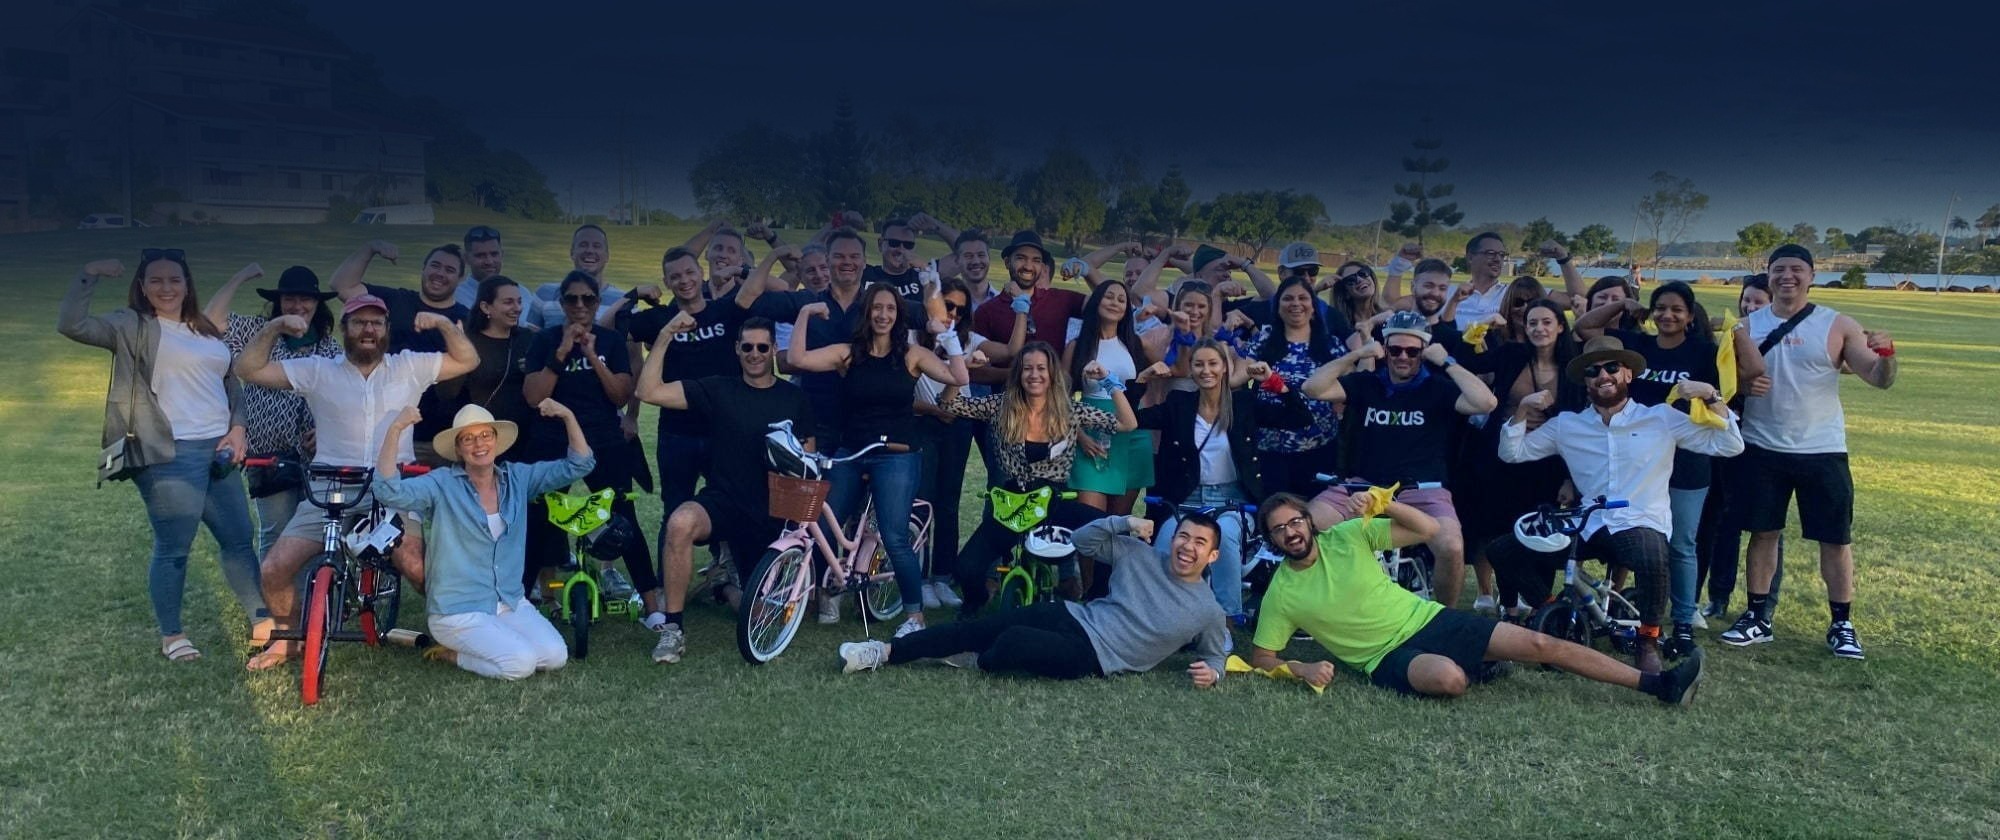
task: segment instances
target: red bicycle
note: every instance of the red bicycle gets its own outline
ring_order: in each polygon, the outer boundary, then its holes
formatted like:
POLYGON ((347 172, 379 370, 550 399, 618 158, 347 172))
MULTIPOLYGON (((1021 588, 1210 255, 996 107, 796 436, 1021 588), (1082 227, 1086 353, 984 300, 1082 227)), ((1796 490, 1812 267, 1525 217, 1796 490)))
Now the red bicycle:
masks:
MULTIPOLYGON (((321 551, 305 566, 302 600, 304 619, 297 630, 273 630, 270 639, 303 642, 301 693, 304 705, 315 705, 322 694, 331 642, 344 641, 379 646, 386 632, 395 628, 399 611, 401 579, 390 558, 402 535, 396 518, 379 505, 366 490, 374 475, 374 468, 301 463, 276 457, 245 458, 245 466, 305 471, 304 499, 324 513, 321 551), (367 512, 348 526, 347 519, 365 504, 367 512)), ((429 467, 404 464, 399 471, 406 477, 428 473, 429 467)))

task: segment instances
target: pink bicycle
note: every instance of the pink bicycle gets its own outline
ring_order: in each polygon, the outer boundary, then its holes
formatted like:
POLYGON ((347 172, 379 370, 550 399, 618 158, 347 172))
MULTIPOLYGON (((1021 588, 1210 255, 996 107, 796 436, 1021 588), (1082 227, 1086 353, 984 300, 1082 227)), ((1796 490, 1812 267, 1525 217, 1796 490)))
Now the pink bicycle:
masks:
MULTIPOLYGON (((774 470, 768 477, 770 515, 787 523, 759 561, 745 584, 737 624, 738 651, 748 663, 761 664, 779 656, 794 638, 816 591, 833 598, 853 592, 861 606, 864 635, 870 620, 881 622, 894 618, 903 608, 899 590, 879 536, 871 498, 857 519, 859 534, 852 534, 824 503, 831 484, 820 477, 837 464, 859 458, 884 444, 874 443, 843 459, 803 450, 788 421, 780 421, 766 437, 767 457, 774 470)), ((915 499, 908 525, 913 546, 926 569, 929 564, 932 514, 929 502, 915 499)))

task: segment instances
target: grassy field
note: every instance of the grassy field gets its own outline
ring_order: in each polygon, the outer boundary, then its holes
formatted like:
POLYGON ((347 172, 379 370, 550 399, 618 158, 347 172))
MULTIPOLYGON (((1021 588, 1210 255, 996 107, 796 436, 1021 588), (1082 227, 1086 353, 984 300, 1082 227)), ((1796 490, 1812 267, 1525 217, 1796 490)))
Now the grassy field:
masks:
MULTIPOLYGON (((1864 663, 1834 661, 1819 639, 1827 618, 1811 545, 1794 538, 1777 643, 1746 651, 1710 645, 1712 670, 1700 704, 1686 711, 1558 674, 1523 673, 1451 703, 1402 701, 1345 672, 1323 697, 1295 685, 1235 679, 1217 691, 1192 692, 1176 666, 1145 676, 1062 684, 996 679, 935 666, 843 677, 832 649, 860 628, 806 626, 787 657, 755 669, 739 660, 720 609, 692 607, 688 661, 662 668, 646 659, 652 636, 634 624, 603 627, 589 661, 514 685, 481 680, 398 650, 337 649, 327 698, 313 710, 298 706, 296 670, 250 675, 241 670, 242 618, 215 570, 213 542, 198 540, 187 601, 187 629, 208 655, 190 667, 161 661, 143 583, 150 533, 130 485, 92 489, 107 354, 62 340, 52 328, 62 287, 88 258, 134 258, 141 245, 186 247, 204 292, 253 259, 272 277, 294 262, 326 272, 365 235, 391 235, 407 253, 458 237, 458 228, 263 227, 52 233, 0 239, 7 298, 0 334, 18 364, 0 390, 0 777, 0 837, 203 837, 942 836, 1463 836, 2000 836, 2000 702, 1993 698, 2000 652, 1999 449, 1996 443, 2000 297, 1816 291, 1813 298, 1897 335, 1903 379, 1890 393, 1848 384, 1860 571, 1855 617, 1871 657, 1864 663)), ((566 270, 566 228, 508 225, 508 274, 534 285, 566 270)), ((657 277, 657 255, 688 228, 616 229, 609 275, 621 284, 657 277)), ((415 269, 381 265, 372 280, 413 285, 415 269)), ((99 299, 100 311, 124 298, 118 282, 99 299)))

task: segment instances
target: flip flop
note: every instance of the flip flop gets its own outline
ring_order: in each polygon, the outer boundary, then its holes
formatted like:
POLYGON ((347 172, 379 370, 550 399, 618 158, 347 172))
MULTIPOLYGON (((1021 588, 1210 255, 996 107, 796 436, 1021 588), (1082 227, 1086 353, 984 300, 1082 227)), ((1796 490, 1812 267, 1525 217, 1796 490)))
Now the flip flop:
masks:
POLYGON ((293 642, 280 640, 271 642, 262 650, 250 659, 246 665, 247 670, 254 671, 260 671, 276 667, 298 656, 289 647, 293 642))
POLYGON ((275 626, 275 619, 265 618, 254 621, 249 633, 248 646, 254 649, 260 650, 267 646, 270 641, 269 637, 275 626))
POLYGON ((170 642, 162 642, 161 654, 171 662, 188 662, 200 659, 201 653, 188 638, 183 637, 170 642))

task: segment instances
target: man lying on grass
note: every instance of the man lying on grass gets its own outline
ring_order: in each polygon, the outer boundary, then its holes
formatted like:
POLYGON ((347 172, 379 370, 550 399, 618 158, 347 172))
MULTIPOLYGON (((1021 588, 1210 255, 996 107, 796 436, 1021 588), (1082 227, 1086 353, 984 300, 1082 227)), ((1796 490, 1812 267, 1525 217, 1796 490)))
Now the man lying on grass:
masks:
POLYGON ((1703 656, 1697 649, 1672 671, 1644 674, 1595 650, 1516 626, 1421 599, 1381 573, 1377 552, 1424 542, 1436 532, 1438 521, 1413 507, 1391 501, 1380 510, 1381 497, 1366 493, 1350 496, 1351 518, 1322 532, 1314 528, 1306 499, 1279 492, 1258 508, 1270 541, 1287 559, 1273 577, 1261 604, 1251 665, 1272 670, 1286 664, 1293 675, 1315 686, 1326 686, 1335 675, 1332 662, 1281 661, 1278 654, 1301 628, 1345 664, 1370 675, 1372 683, 1408 695, 1456 697, 1472 682, 1491 679, 1503 661, 1546 664, 1601 682, 1637 689, 1668 703, 1690 704, 1701 675, 1703 656))
POLYGON ((1197 688, 1212 687, 1223 677, 1227 638, 1226 619, 1202 574, 1218 557, 1220 529, 1213 517, 1195 513, 1184 515, 1167 557, 1161 558, 1150 545, 1154 524, 1140 517, 1114 516, 1094 521, 1074 532, 1073 543, 1078 554, 1115 567, 1108 596, 1087 603, 1063 602, 1042 603, 915 632, 888 643, 874 640, 840 645, 839 652, 846 673, 935 657, 959 668, 975 662, 981 670, 1066 679, 1148 671, 1193 641, 1197 659, 1186 671, 1197 688))

